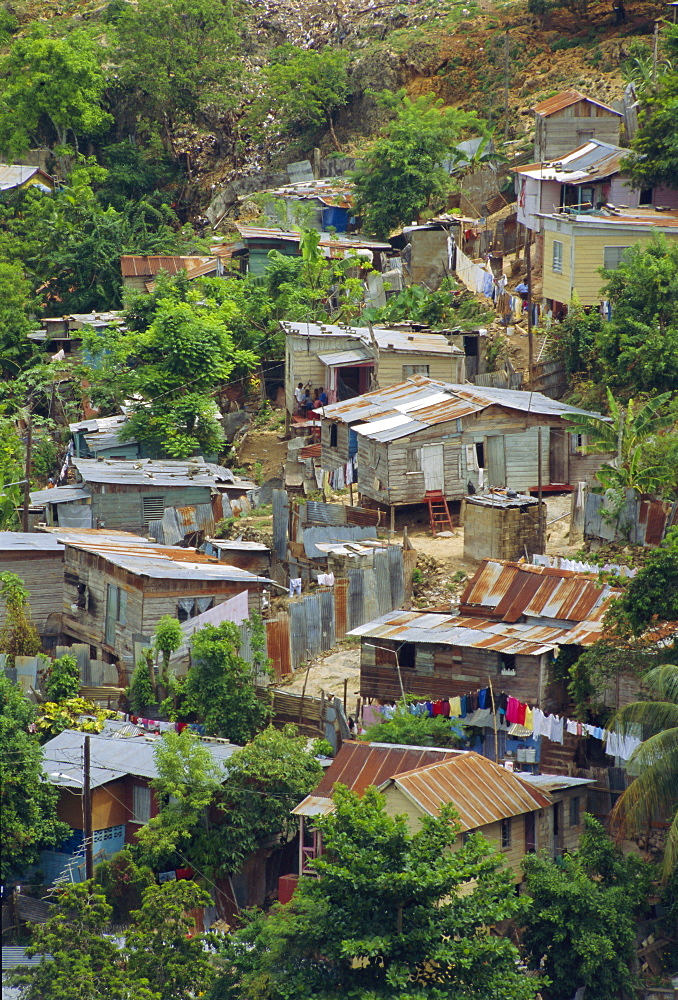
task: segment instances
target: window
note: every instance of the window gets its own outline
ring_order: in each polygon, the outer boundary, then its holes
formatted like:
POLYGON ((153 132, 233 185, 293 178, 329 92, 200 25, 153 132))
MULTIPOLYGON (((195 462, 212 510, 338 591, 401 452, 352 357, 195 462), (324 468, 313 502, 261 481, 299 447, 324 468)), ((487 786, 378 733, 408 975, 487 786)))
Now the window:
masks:
POLYGON ((515 656, 510 654, 500 653, 500 671, 502 675, 515 676, 515 656))
POLYGON ((563 267, 562 263, 563 257, 563 242, 553 240, 552 270, 557 273, 562 273, 563 267))
POLYGON ((536 833, 535 812, 530 812, 525 814, 525 849, 526 853, 536 853, 536 833))
POLYGON ((570 450, 572 454, 577 454, 582 452, 582 449, 586 446, 587 442, 586 435, 574 433, 570 435, 571 445, 570 450))
POLYGON ((511 846, 511 818, 509 817, 501 820, 501 849, 509 849, 511 846))
POLYGON ((485 468, 484 447, 484 442, 480 442, 475 444, 477 467, 483 469, 485 468))
POLYGON ((162 496, 158 497, 142 496, 143 520, 146 525, 149 521, 162 519, 164 512, 164 500, 162 496))
POLYGON ((115 640, 115 630, 116 622, 124 626, 127 622, 126 614, 127 608, 127 592, 121 588, 111 584, 107 584, 107 601, 105 625, 105 640, 108 645, 113 645, 115 640))
POLYGON ((477 832, 477 830, 472 829, 462 832, 462 845, 466 845, 473 834, 477 832))
POLYGON ((133 786, 132 815, 131 822, 142 824, 147 823, 151 817, 151 789, 147 786, 138 786, 133 786))
POLYGON ((629 247, 604 247, 604 268, 611 270, 617 270, 622 260, 622 256, 629 247))
POLYGON ((579 826, 580 822, 580 801, 579 797, 575 797, 570 800, 569 809, 569 825, 572 827, 579 826))
POLYGON ((406 448, 406 472, 408 474, 421 472, 421 448, 406 448))
POLYGON ((205 612, 214 606, 214 597, 198 598, 191 597, 187 598, 179 599, 177 607, 177 618, 180 622, 184 622, 205 612))
POLYGON ((404 643, 397 649, 398 661, 401 668, 410 669, 415 669, 416 648, 414 643, 404 643))
POLYGON ((402 375, 403 379, 409 378, 411 376, 417 374, 427 376, 429 375, 429 365, 417 364, 412 365, 402 365, 402 375))
POLYGON ((330 425, 330 447, 335 448, 337 447, 337 435, 338 431, 336 422, 330 425))
POLYGON ((647 188, 640 191, 638 206, 650 206, 653 204, 653 200, 654 188, 647 188))

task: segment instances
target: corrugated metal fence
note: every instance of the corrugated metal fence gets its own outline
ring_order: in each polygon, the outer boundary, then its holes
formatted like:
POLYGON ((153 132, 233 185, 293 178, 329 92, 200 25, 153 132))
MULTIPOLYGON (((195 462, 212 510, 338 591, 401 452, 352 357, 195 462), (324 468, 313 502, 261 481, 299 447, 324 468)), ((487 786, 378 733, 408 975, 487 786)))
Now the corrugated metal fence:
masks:
POLYGON ((584 524, 584 533, 586 537, 597 538, 607 541, 624 542, 645 546, 660 545, 668 529, 678 523, 678 502, 669 503, 638 495, 634 490, 628 488, 625 492, 625 502, 620 509, 611 509, 611 505, 604 494, 587 493, 584 524))

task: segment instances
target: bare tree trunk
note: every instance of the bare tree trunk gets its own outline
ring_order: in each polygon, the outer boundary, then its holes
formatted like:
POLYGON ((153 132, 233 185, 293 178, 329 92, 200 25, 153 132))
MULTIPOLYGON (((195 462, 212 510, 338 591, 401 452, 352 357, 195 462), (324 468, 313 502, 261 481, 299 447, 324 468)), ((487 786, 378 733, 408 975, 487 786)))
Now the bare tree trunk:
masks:
POLYGON ((342 150, 335 132, 333 118, 331 113, 327 114, 330 134, 336 151, 340 152, 342 150))

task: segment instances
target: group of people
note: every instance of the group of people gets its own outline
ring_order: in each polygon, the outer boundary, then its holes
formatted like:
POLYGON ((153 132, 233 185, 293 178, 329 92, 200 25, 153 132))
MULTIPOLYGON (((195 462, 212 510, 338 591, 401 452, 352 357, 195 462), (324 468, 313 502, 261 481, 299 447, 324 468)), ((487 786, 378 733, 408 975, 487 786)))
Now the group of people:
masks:
POLYGON ((295 398, 297 404, 298 416, 306 417, 310 411, 320 409, 328 404, 328 397, 323 387, 316 388, 311 395, 311 390, 308 386, 304 387, 302 382, 299 382, 297 387, 294 392, 295 398))

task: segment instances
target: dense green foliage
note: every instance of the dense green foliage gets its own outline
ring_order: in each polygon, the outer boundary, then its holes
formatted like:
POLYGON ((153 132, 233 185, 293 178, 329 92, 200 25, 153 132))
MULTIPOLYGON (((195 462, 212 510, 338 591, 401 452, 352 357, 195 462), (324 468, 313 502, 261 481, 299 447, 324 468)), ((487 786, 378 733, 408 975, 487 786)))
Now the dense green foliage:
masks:
POLYGON ((47 923, 35 925, 29 955, 52 956, 35 965, 16 972, 12 977, 22 1000, 183 1000, 208 986, 212 976, 212 966, 206 944, 208 936, 196 931, 192 909, 210 904, 210 896, 193 881, 176 881, 160 885, 149 885, 142 893, 140 909, 132 913, 132 923, 122 942, 105 933, 114 910, 93 881, 61 887, 47 923))
POLYGON ((533 899, 523 940, 532 968, 543 970, 550 981, 548 992, 549 1000, 569 1000, 577 988, 584 985, 591 1000, 617 1000, 634 996, 632 966, 635 948, 636 914, 644 903, 652 875, 650 867, 635 856, 623 856, 593 817, 586 815, 586 831, 582 838, 580 849, 556 862, 543 855, 528 855, 524 862, 528 894, 533 899))
MULTIPOLYGON (((678 186, 678 70, 676 60, 678 56, 678 26, 665 22, 662 27, 662 45, 666 59, 657 83, 648 80, 643 90, 644 106, 639 117, 639 129, 631 143, 632 155, 627 159, 632 178, 636 185, 644 188, 662 185, 673 187, 678 186)), ((653 78, 658 72, 653 68, 653 78)))
POLYGON ((451 731, 450 720, 442 716, 425 717, 412 715, 407 709, 397 711, 393 718, 382 723, 369 727, 361 739, 374 742, 422 746, 449 747, 460 747, 463 743, 463 739, 451 731))
POLYGON ((45 686, 45 692, 49 701, 58 702, 64 699, 73 698, 79 694, 81 684, 80 671, 76 658, 69 654, 65 654, 60 657, 52 660, 47 671, 45 686))
POLYGON ((0 651, 8 655, 8 665, 13 665, 15 656, 32 656, 40 652, 41 646, 40 638, 32 621, 28 599, 30 595, 21 578, 10 572, 1 572, 0 577, 0 599, 4 602, 5 608, 4 621, 0 630, 0 651))
POLYGON ((665 883, 674 875, 678 867, 678 732, 678 666, 665 664, 648 672, 644 678, 644 685, 650 696, 649 700, 636 702, 626 706, 616 714, 614 724, 619 729, 633 733, 640 728, 644 740, 633 754, 628 765, 629 773, 636 778, 618 800, 612 814, 613 823, 619 832, 628 836, 632 833, 641 834, 648 830, 652 822, 671 823, 667 833, 663 862, 663 876, 665 883))
POLYGON ((386 236, 400 225, 412 223, 426 208, 442 204, 442 198, 451 188, 450 176, 444 164, 453 157, 455 143, 460 142, 462 130, 469 128, 480 128, 481 124, 474 113, 464 113, 444 105, 431 94, 411 99, 402 91, 395 94, 384 92, 380 101, 393 115, 383 135, 368 147, 353 177, 355 185, 357 209, 363 217, 366 231, 386 236))
POLYGON ((625 589, 621 598, 614 611, 614 617, 619 627, 638 636, 655 622, 672 622, 678 620, 678 527, 669 530, 663 544, 651 552, 645 564, 629 582, 625 589))
POLYGON ((58 820, 56 815, 57 789, 46 780, 42 768, 42 755, 37 736, 34 732, 36 709, 7 677, 0 675, 0 774, 1 796, 0 823, 3 848, 1 858, 1 875, 4 885, 19 878, 29 866, 37 862, 42 849, 54 847, 68 835, 68 826, 58 820))
POLYGON ((302 878, 290 904, 276 907, 267 915, 260 913, 224 943, 224 958, 228 971, 212 992, 212 998, 276 1000, 323 1000, 339 996, 369 997, 373 1000, 419 1000, 423 998, 466 1000, 497 996, 505 1000, 526 1000, 535 996, 540 980, 527 978, 516 969, 517 951, 508 938, 491 936, 489 927, 502 919, 521 918, 526 904, 514 894, 511 875, 481 835, 473 835, 459 850, 449 851, 459 832, 452 811, 446 807, 438 818, 426 817, 421 832, 409 834, 404 817, 388 817, 383 797, 373 787, 362 798, 340 785, 334 793, 335 814, 317 819, 327 852, 314 862, 319 878, 302 878))

